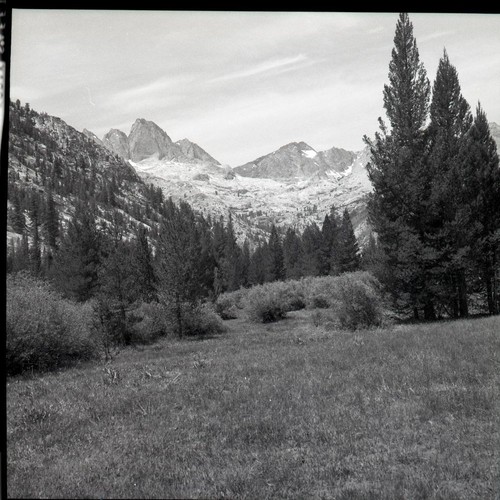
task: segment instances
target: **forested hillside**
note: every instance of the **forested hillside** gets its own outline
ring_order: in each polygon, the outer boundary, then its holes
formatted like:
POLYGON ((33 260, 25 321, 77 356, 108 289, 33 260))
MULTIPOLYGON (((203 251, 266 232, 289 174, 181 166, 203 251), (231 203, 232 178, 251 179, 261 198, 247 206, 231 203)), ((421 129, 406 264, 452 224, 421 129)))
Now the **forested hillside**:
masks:
MULTIPOLYGON (((143 182, 129 163, 84 134, 77 131, 58 118, 34 111, 29 104, 10 103, 10 126, 7 229, 8 233, 7 272, 13 276, 23 271, 48 284, 63 299, 78 304, 90 304, 96 321, 116 342, 133 343, 136 324, 157 315, 151 308, 159 304, 176 320, 174 328, 180 336, 188 331, 185 321, 190 311, 204 301, 216 299, 221 293, 276 280, 333 274, 356 270, 360 265, 359 250, 348 211, 338 215, 334 208, 325 217, 321 228, 314 223, 299 233, 290 228, 282 235, 274 225, 268 240, 263 240, 253 249, 247 240, 241 247, 237 242, 231 216, 214 220, 197 213, 185 202, 176 203, 165 198, 161 190, 143 182)), ((33 281, 27 280, 26 287, 33 287, 33 281)))

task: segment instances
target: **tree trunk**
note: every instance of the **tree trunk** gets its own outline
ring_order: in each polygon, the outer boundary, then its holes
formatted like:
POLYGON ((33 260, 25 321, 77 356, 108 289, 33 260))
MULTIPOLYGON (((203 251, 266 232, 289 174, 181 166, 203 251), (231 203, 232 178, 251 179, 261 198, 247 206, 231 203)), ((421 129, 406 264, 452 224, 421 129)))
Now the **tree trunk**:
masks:
POLYGON ((416 305, 413 309, 413 316, 414 320, 419 320, 419 311, 417 306, 416 305))
POLYGON ((467 287, 464 270, 459 270, 457 274, 458 274, 458 283, 459 307, 460 317, 468 317, 469 313, 468 308, 467 287))
POLYGON ((183 334, 183 330, 182 311, 182 303, 181 303, 179 295, 177 295, 176 298, 176 315, 178 330, 178 334, 179 338, 182 338, 183 334))
POLYGON ((424 319, 427 320, 435 320, 436 318, 435 310, 433 302, 431 299, 427 299, 424 306, 424 319))
POLYGON ((494 288, 491 275, 487 272, 485 272, 486 292, 487 299, 488 309, 489 314, 492 315, 496 313, 496 307, 494 293, 494 288))
POLYGON ((453 318, 459 318, 459 292, 456 274, 452 273, 450 278, 451 282, 450 290, 451 298, 450 300, 452 308, 452 314, 453 318))

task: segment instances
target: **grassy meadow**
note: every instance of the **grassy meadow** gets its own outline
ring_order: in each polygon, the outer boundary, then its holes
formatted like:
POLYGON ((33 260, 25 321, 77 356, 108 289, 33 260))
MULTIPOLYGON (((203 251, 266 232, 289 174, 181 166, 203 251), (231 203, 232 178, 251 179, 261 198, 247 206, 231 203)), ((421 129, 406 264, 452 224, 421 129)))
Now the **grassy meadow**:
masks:
POLYGON ((57 372, 8 378, 7 382, 8 494, 10 498, 284 498, 499 499, 500 440, 499 435, 500 317, 390 327, 352 332, 333 329, 325 310, 303 310, 290 313, 285 320, 270 324, 253 324, 241 319, 227 320, 228 333, 201 340, 163 340, 156 344, 123 350, 111 363, 92 362, 57 372))

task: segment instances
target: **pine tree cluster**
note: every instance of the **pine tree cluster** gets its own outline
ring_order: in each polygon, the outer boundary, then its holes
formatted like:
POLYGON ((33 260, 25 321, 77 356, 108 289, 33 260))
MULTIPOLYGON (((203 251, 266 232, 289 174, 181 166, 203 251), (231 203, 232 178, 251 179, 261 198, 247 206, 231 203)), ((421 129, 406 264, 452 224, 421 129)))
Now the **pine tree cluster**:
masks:
POLYGON ((384 105, 389 125, 380 120, 380 130, 373 139, 364 138, 371 150, 372 160, 367 168, 374 190, 368 203, 370 221, 377 235, 378 249, 374 239, 368 247, 367 260, 394 295, 396 305, 403 310, 412 310, 415 318, 433 319, 437 316, 466 317, 469 313, 471 301, 482 294, 488 313, 493 314, 499 311, 500 215, 500 176, 499 161, 495 143, 491 135, 485 113, 479 104, 473 118, 469 105, 461 93, 457 70, 451 63, 446 50, 440 60, 432 90, 424 67, 420 60, 412 25, 407 14, 402 13, 397 23, 389 72, 389 83, 383 88, 384 105))

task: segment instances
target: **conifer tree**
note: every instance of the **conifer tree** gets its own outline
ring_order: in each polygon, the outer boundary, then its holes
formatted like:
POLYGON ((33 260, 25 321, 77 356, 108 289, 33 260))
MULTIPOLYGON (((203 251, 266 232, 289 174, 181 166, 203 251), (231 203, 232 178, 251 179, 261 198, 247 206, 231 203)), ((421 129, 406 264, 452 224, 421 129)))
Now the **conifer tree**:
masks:
POLYGON ((226 287, 223 269, 222 270, 225 257, 226 236, 224 224, 224 219, 222 216, 214 222, 212 229, 212 254, 215 260, 216 267, 218 268, 217 275, 217 288, 221 293, 225 291, 226 287))
POLYGON ((47 191, 44 215, 44 228, 46 236, 46 242, 52 249, 56 249, 57 241, 59 234, 59 218, 57 210, 55 204, 52 191, 50 188, 47 191))
POLYGON ((241 283, 240 283, 242 287, 249 287, 249 272, 251 257, 250 252, 250 248, 248 239, 245 239, 242 250, 241 255, 239 268, 241 273, 241 283))
POLYGON ((364 247, 361 253, 361 258, 360 265, 362 269, 370 272, 382 282, 387 282, 388 280, 384 277, 386 266, 385 259, 385 255, 380 248, 373 232, 369 236, 367 244, 364 247))
POLYGON ((347 208, 346 208, 343 213, 341 225, 339 230, 338 253, 338 262, 340 273, 347 272, 352 272, 360 269, 360 252, 358 243, 354 233, 352 223, 347 208))
POLYGON ((267 240, 262 243, 260 241, 251 256, 249 268, 249 281, 250 285, 262 284, 270 280, 270 258, 267 240))
POLYGON ((73 215, 68 224, 67 230, 61 239, 59 247, 56 253, 51 273, 58 289, 67 297, 78 301, 85 301, 94 296, 98 285, 98 271, 101 261, 101 235, 96 225, 96 214, 83 204, 76 207, 73 215))
POLYGON ((499 312, 500 289, 500 172, 498 152, 488 124, 486 114, 478 103, 473 124, 461 145, 462 149, 462 163, 458 171, 459 178, 457 182, 462 185, 462 194, 456 219, 461 228, 468 233, 464 240, 465 252, 470 245, 469 259, 484 284, 484 290, 489 313, 494 314, 499 312))
POLYGON ((10 197, 13 205, 11 211, 9 212, 10 220, 13 230, 21 234, 25 231, 26 227, 26 219, 24 213, 22 209, 18 191, 16 189, 10 197))
POLYGON ((210 222, 203 217, 200 216, 197 223, 199 231, 200 257, 199 267, 200 271, 199 280, 201 288, 209 294, 214 292, 214 268, 218 265, 213 254, 213 239, 212 230, 210 222))
POLYGON ((321 268, 321 252, 322 240, 323 242, 321 231, 316 223, 314 221, 303 230, 301 241, 304 254, 303 263, 303 270, 304 276, 318 276, 321 268))
POLYGON ((187 203, 181 202, 178 208, 170 198, 165 204, 165 216, 162 221, 158 246, 157 272, 158 282, 158 291, 160 300, 168 306, 172 306, 175 317, 179 337, 183 337, 186 310, 186 306, 192 306, 206 291, 202 290, 198 282, 201 250, 194 214, 187 203))
POLYGON ((237 244, 232 218, 230 213, 227 226, 224 229, 223 248, 221 266, 222 277, 224 285, 224 289, 227 291, 232 291, 237 290, 240 286, 240 272, 238 268, 239 264, 241 250, 237 244))
POLYGON ((268 246, 270 265, 270 275, 268 280, 271 281, 283 280, 285 278, 285 274, 283 250, 282 244, 276 226, 272 223, 268 246))
POLYGON ((466 281, 466 267, 465 254, 459 250, 463 245, 465 235, 461 226, 456 223, 456 214, 459 207, 461 187, 459 182, 460 146, 472 123, 472 117, 469 106, 461 93, 457 70, 450 62, 445 50, 443 56, 440 60, 433 88, 433 93, 430 110, 429 140, 430 144, 428 161, 429 167, 428 190, 430 194, 427 209, 427 231, 434 254, 432 288, 437 297, 441 296, 441 302, 450 302, 453 315, 468 316, 466 281))
POLYGON ((303 276, 303 266, 304 268, 303 257, 304 259, 302 244, 300 237, 293 228, 288 228, 283 241, 283 256, 285 271, 285 275, 287 279, 298 279, 303 276))
POLYGON ((31 241, 29 256, 30 254, 30 269, 35 275, 40 273, 41 269, 41 244, 39 231, 40 219, 39 200, 35 193, 32 193, 30 204, 30 230, 32 242, 31 241))
POLYGON ((150 302, 156 300, 156 288, 157 282, 155 272, 154 272, 152 251, 150 247, 147 234, 147 230, 140 224, 135 232, 136 237, 133 245, 132 252, 132 256, 135 280, 136 297, 146 302, 150 302))
MULTIPOLYGON (((389 85, 384 84, 384 107, 392 129, 392 136, 398 145, 409 148, 409 154, 415 148, 420 146, 422 130, 426 122, 428 111, 430 91, 430 85, 423 65, 420 61, 418 49, 413 33, 413 26, 406 13, 401 13, 397 22, 391 61, 389 65, 389 85)), ((408 171, 413 166, 411 161, 408 171)), ((415 161, 414 157, 409 159, 415 161)))
POLYGON ((41 244, 39 235, 38 224, 34 223, 32 229, 32 241, 30 249, 30 268, 32 273, 36 275, 40 273, 42 267, 41 244))
POLYGON ((320 250, 320 264, 319 275, 326 275, 331 274, 334 275, 339 274, 340 270, 339 269, 338 255, 339 251, 339 239, 340 221, 334 205, 331 206, 330 213, 325 216, 321 231, 322 235, 322 242, 320 250))
POLYGON ((425 318, 430 319, 435 317, 433 295, 429 292, 430 270, 427 262, 430 251, 425 235, 426 197, 426 180, 428 176, 424 159, 425 143, 425 126, 429 108, 430 86, 424 67, 420 60, 412 25, 407 14, 402 12, 397 22, 391 61, 389 65, 389 84, 384 86, 384 107, 389 120, 390 130, 380 118, 380 130, 372 141, 365 136, 365 141, 370 148, 372 158, 367 167, 369 177, 373 186, 373 192, 368 203, 370 223, 378 235, 381 247, 386 254, 395 287, 392 291, 396 299, 413 308, 414 315, 418 317, 419 309, 423 307, 425 318))
POLYGON ((30 253, 28 237, 25 231, 19 240, 11 239, 8 250, 8 261, 7 272, 12 272, 14 273, 22 270, 26 270, 30 269, 30 253))

